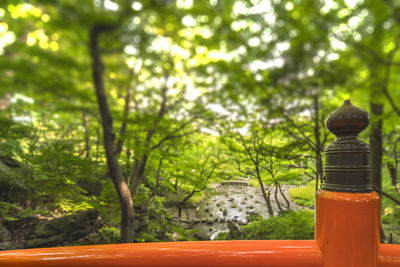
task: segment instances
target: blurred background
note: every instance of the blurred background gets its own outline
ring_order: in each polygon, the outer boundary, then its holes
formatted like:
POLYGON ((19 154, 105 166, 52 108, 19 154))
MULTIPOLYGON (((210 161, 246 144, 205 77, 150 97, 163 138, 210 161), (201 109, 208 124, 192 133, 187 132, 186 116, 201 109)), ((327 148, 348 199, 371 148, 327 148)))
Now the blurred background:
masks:
POLYGON ((1 0, 0 8, 0 249, 7 249, 102 243, 224 239, 313 239, 314 194, 321 182, 324 147, 335 139, 323 125, 327 115, 347 99, 370 112, 371 124, 359 137, 371 146, 371 175, 373 184, 384 193, 382 204, 382 242, 400 243, 400 191, 398 185, 400 142, 400 92, 399 87, 400 57, 400 2, 396 0, 320 0, 150 0, 146 1, 118 0, 1 0))

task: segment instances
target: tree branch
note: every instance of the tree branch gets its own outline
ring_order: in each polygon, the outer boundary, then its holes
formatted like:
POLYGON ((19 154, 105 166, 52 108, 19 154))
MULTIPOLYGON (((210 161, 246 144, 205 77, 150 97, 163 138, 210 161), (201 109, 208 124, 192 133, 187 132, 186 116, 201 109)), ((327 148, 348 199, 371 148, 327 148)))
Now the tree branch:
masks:
MULTIPOLYGON (((310 138, 305 135, 304 130, 303 132, 300 128, 290 117, 286 115, 282 112, 283 116, 289 123, 293 125, 293 126, 300 134, 303 138, 303 139, 310 147, 312 149, 315 151, 317 151, 317 149, 316 145, 310 138)), ((289 133, 291 133, 293 135, 292 131, 291 131, 288 129, 287 129, 289 133)))
POLYGON ((152 191, 149 196, 144 203, 145 207, 147 207, 150 201, 156 194, 160 183, 161 178, 160 171, 161 173, 161 168, 163 163, 163 159, 161 158, 159 162, 159 163, 156 174, 156 183, 152 191))
POLYGON ((372 185, 375 191, 382 195, 383 195, 388 198, 394 202, 398 205, 400 205, 400 201, 396 199, 390 195, 386 193, 376 186, 374 185, 372 185))
MULTIPOLYGON (((127 127, 127 123, 129 112, 129 107, 131 96, 131 90, 130 85, 127 88, 126 93, 124 107, 123 119, 120 130, 119 135, 119 139, 117 143, 116 150, 116 154, 119 155, 122 151, 123 145, 125 138, 124 136, 126 132, 127 127)), ((129 83, 131 83, 134 73, 134 69, 133 67, 130 71, 129 79, 129 83)))
POLYGON ((197 129, 195 130, 190 131, 177 135, 168 135, 163 138, 156 144, 151 147, 151 150, 153 150, 159 147, 165 142, 169 140, 171 140, 179 138, 186 136, 187 136, 194 133, 198 131, 197 129))

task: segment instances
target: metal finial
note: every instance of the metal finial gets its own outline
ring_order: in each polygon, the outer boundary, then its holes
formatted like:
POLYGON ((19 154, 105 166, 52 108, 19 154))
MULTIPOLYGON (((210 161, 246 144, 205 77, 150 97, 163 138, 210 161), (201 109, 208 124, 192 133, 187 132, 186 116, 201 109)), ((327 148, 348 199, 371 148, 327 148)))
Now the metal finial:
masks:
POLYGON ((350 100, 346 100, 341 107, 329 114, 326 123, 329 131, 336 135, 337 139, 325 148, 326 163, 324 169, 325 176, 322 183, 321 189, 326 190, 344 192, 371 192, 372 188, 370 183, 369 148, 367 144, 357 139, 357 135, 367 127, 369 123, 369 115, 367 111, 351 104, 350 100))
POLYGON ((368 112, 362 109, 351 104, 350 100, 345 100, 342 106, 336 110, 329 114, 327 119, 326 124, 330 132, 336 135, 337 137, 350 135, 351 136, 356 136, 368 126, 369 122, 369 116, 368 112))

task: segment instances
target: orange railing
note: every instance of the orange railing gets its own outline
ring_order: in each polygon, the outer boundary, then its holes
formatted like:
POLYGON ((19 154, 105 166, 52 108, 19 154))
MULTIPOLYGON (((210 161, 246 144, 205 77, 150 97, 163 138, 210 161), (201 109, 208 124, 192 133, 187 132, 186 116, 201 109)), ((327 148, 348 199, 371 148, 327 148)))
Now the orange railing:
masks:
POLYGON ((0 267, 10 266, 14 267, 23 266, 113 266, 117 267, 128 266, 253 266, 280 267, 400 267, 400 245, 380 244, 379 234, 380 224, 380 197, 369 185, 368 146, 356 139, 357 134, 368 125, 368 116, 358 109, 347 102, 328 119, 328 128, 337 135, 337 140, 326 149, 327 156, 325 170, 326 175, 322 187, 316 194, 315 240, 279 241, 275 240, 255 241, 215 241, 127 244, 101 245, 31 249, 0 252, 0 267))
POLYGON ((239 266, 292 267, 320 267, 324 266, 357 267, 373 266, 400 267, 400 245, 380 244, 378 262, 364 265, 354 261, 367 256, 358 250, 358 245, 354 244, 349 251, 349 258, 341 259, 337 257, 339 262, 343 260, 348 263, 344 265, 337 264, 335 260, 329 265, 325 262, 320 249, 314 240, 293 240, 288 241, 272 240, 264 241, 206 241, 186 242, 127 244, 101 245, 47 248, 6 251, 0 253, 0 266, 5 267, 57 266, 61 267, 74 266, 80 267, 97 266, 113 266, 117 267, 128 266, 194 266, 217 266, 221 267, 239 266))

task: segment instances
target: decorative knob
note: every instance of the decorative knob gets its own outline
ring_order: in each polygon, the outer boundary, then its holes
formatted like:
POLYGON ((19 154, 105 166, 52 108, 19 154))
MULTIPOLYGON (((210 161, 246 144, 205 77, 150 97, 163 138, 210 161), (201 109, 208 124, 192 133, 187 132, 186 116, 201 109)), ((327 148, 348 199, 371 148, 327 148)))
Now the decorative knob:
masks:
POLYGON ((345 100, 342 106, 338 109, 329 114, 326 123, 328 130, 340 138, 342 136, 356 136, 368 126, 369 122, 369 116, 368 112, 361 108, 355 106, 351 104, 350 100, 345 100))
POLYGON ((357 139, 357 135, 367 127, 369 123, 369 114, 364 110, 351 104, 350 100, 346 100, 341 107, 329 114, 326 123, 329 131, 336 135, 337 139, 325 148, 325 157, 324 176, 321 189, 340 192, 372 192, 372 187, 370 183, 369 148, 367 144, 357 139))

